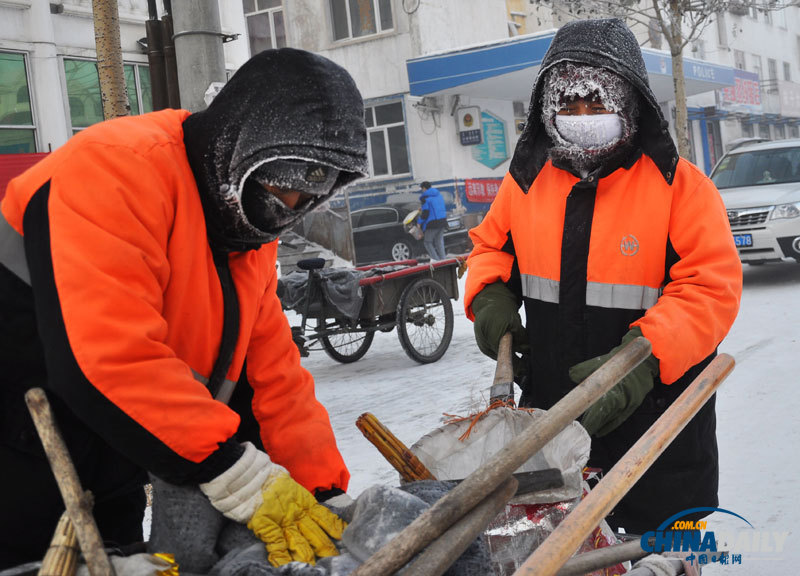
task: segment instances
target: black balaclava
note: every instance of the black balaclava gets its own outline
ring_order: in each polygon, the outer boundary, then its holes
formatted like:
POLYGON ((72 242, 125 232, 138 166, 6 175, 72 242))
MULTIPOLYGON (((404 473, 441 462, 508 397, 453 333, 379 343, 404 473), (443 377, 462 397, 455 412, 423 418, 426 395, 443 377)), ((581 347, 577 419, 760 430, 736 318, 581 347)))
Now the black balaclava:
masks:
POLYGON ((217 253, 251 250, 272 241, 311 210, 321 206, 343 187, 368 174, 363 100, 353 80, 346 70, 326 58, 301 50, 285 48, 261 52, 250 59, 230 79, 206 110, 192 114, 183 123, 187 155, 197 183, 203 206, 210 246, 217 253), (293 211, 266 191, 264 185, 311 194, 312 199, 293 211))
MULTIPOLYGON (((554 143, 548 153, 556 163, 565 164, 583 177, 603 164, 615 168, 623 158, 631 153, 634 148, 638 114, 638 94, 633 86, 619 75, 603 68, 568 62, 561 62, 548 70, 544 78, 541 114, 545 130, 554 143), (556 115, 564 103, 578 98, 586 98, 602 103, 604 107, 618 117, 621 128, 619 136, 601 144, 593 145, 578 142, 561 133, 556 124, 556 115)), ((613 119, 610 115, 597 115, 576 120, 600 121, 613 119)), ((589 130, 592 126, 580 126, 580 129, 589 130)))

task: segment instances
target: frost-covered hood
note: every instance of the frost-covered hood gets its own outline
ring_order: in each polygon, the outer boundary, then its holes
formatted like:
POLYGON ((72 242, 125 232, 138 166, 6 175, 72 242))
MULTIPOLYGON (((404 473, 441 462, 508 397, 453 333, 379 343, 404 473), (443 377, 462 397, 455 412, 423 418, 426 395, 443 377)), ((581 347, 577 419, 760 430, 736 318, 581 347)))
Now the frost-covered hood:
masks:
POLYGON ((643 152, 652 158, 667 181, 671 182, 679 155, 668 131, 668 126, 649 84, 646 68, 636 38, 621 19, 575 20, 562 26, 556 34, 544 58, 533 87, 526 124, 516 146, 509 171, 522 190, 526 192, 548 158, 548 150, 554 145, 542 122, 541 111, 545 73, 555 65, 562 62, 573 62, 607 69, 621 76, 635 87, 640 96, 640 113, 638 127, 638 139, 643 152))
POLYGON ((724 204, 729 209, 739 209, 755 207, 761 207, 800 202, 800 182, 793 183, 761 185, 732 188, 727 188, 720 190, 724 204))
POLYGON ((331 166, 340 171, 331 193, 314 204, 316 208, 342 187, 368 174, 363 100, 351 76, 341 67, 326 58, 301 50, 285 48, 261 52, 253 57, 238 70, 205 111, 192 114, 184 122, 184 138, 190 163, 198 184, 206 218, 209 240, 215 252, 228 252, 254 249, 276 238, 249 224, 242 211, 241 196, 244 180, 260 165, 276 159, 301 159, 331 166))

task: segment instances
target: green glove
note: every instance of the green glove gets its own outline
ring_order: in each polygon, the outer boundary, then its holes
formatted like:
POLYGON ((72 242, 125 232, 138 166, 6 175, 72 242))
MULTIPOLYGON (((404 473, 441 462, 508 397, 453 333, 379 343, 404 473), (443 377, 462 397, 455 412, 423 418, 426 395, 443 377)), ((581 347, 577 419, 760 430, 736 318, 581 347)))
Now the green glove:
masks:
MULTIPOLYGON (((590 435, 601 437, 611 432, 626 420, 641 404, 654 385, 654 378, 659 374, 659 361, 652 354, 629 373, 584 412, 580 422, 590 435)), ((632 340, 643 335, 640 329, 637 325, 625 335, 619 345, 606 354, 575 365, 569 371, 570 378, 576 383, 580 383, 632 340)))
MULTIPOLYGON (((474 331, 476 342, 482 353, 496 360, 500 340, 505 333, 511 331, 513 339, 513 352, 524 355, 528 353, 530 349, 526 331, 522 324, 519 312, 520 300, 503 282, 499 281, 484 287, 474 298, 471 305, 474 316, 474 331)), ((515 354, 512 359, 514 364, 514 373, 524 370, 524 362, 515 354)))

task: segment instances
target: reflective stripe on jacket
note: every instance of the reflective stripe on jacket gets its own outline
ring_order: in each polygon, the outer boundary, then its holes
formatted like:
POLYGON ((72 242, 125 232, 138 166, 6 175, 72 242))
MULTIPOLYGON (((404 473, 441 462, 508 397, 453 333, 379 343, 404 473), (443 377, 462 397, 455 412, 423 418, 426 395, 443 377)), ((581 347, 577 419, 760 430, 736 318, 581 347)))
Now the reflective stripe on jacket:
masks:
MULTIPOLYGON (((212 398, 203 383, 210 375, 219 351, 223 322, 223 295, 206 234, 203 210, 184 147, 182 125, 187 111, 169 110, 102 123, 73 137, 68 143, 10 183, 2 207, 7 232, 20 247, 24 243, 40 327, 45 326, 47 386, 113 447, 142 467, 166 479, 181 482, 207 481, 230 465, 231 440, 239 425, 239 416, 226 405, 212 398)), ((315 400, 312 376, 302 367, 276 293, 276 241, 257 250, 230 254, 228 260, 239 301, 239 336, 227 379, 237 382, 246 358, 247 377, 254 390, 253 411, 260 424, 263 445, 273 460, 285 466, 296 480, 309 489, 346 488, 349 475, 337 449, 326 410, 315 400)), ((21 366, 14 374, 25 373, 34 385, 37 366, 21 366)), ((20 263, 20 258, 0 253, 0 261, 20 263)))
MULTIPOLYGON (((563 296, 573 294, 576 282, 583 293, 579 306, 630 311, 641 317, 634 322, 653 345, 654 355, 659 359, 661 379, 666 385, 675 382, 684 372, 713 352, 736 318, 741 290, 741 268, 720 195, 708 178, 688 162, 680 161, 672 186, 666 183, 648 157, 643 156, 628 170, 620 169, 596 183, 593 205, 579 222, 567 211, 578 206, 581 192, 592 195, 590 182, 584 191, 572 189, 580 179, 547 163, 525 195, 508 174, 485 220, 470 232, 475 247, 470 257, 465 300, 466 311, 472 318, 470 303, 481 287, 500 279, 508 282, 515 259, 519 269, 523 298, 557 304, 563 296), (562 239, 575 237, 582 227, 589 227, 588 247, 562 246, 562 239), (514 253, 501 251, 510 236, 513 240, 514 253), (676 257, 670 268, 665 269, 673 250, 676 257), (565 223, 576 231, 565 230, 565 223)), ((624 333, 609 335, 610 350, 624 333)))

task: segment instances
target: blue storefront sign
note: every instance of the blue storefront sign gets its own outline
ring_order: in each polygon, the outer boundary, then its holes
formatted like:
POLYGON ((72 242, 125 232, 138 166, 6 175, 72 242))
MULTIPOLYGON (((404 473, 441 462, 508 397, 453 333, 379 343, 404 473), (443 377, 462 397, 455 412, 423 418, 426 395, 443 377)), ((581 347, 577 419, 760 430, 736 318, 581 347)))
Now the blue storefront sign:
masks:
POLYGON ((497 167, 508 159, 508 151, 505 122, 500 118, 490 112, 482 111, 481 118, 483 141, 472 148, 472 156, 474 160, 492 169, 497 167))

